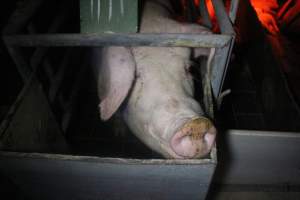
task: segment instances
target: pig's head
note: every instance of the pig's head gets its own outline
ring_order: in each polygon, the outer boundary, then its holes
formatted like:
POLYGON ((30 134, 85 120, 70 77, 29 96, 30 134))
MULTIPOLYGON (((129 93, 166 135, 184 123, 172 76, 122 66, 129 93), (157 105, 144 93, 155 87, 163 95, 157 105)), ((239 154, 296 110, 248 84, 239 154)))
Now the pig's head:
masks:
MULTIPOLYGON (((150 147, 154 150, 169 158, 199 158, 208 154, 212 148, 214 144, 216 133, 216 129, 208 118, 203 117, 203 112, 196 100, 192 98, 192 89, 186 86, 191 84, 191 80, 187 78, 184 82, 165 84, 163 85, 169 85, 173 88, 183 88, 178 98, 175 91, 172 94, 172 88, 164 88, 166 92, 162 94, 155 92, 148 92, 143 96, 138 98, 140 103, 135 103, 134 109, 130 111, 130 116, 134 116, 134 120, 126 120, 129 126, 136 135, 140 138, 150 147), (140 110, 150 109, 151 111, 145 115, 135 109, 140 106, 149 106, 146 108, 140 110), (147 122, 137 123, 136 118, 146 118, 147 122), (138 134, 143 131, 147 132, 147 136, 138 134), (140 126, 139 128, 135 129, 136 126, 140 126)), ((136 88, 136 61, 129 49, 122 47, 113 47, 103 50, 104 57, 101 64, 106 68, 102 70, 102 79, 99 84, 101 90, 100 99, 101 99, 100 108, 101 120, 108 120, 117 110, 127 96, 132 94, 136 88)), ((188 73, 183 68, 182 73, 188 73)), ((156 87, 156 85, 152 85, 149 87, 156 87)), ((154 82, 158 84, 159 80, 154 82)))

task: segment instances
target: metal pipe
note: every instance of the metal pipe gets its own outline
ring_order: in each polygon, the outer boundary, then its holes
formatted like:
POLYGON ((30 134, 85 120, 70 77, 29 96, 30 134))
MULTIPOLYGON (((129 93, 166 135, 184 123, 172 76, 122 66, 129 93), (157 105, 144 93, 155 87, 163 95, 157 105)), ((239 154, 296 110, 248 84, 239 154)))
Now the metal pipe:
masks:
POLYGON ((215 11, 216 17, 221 30, 221 33, 224 34, 234 34, 234 30, 232 26, 231 22, 228 15, 227 15, 224 4, 222 1, 223 0, 212 0, 213 7, 215 11))
POLYGON ((199 8, 201 16, 203 20, 203 25, 209 28, 212 28, 212 25, 208 10, 206 3, 206 1, 205 0, 201 0, 199 3, 199 8))
POLYGON ((25 46, 39 46, 43 47, 50 46, 114 46, 158 46, 181 47, 194 47, 217 48, 221 48, 227 45, 231 39, 232 36, 228 35, 222 35, 212 34, 208 35, 200 34, 137 34, 48 34, 26 35, 8 35, 3 37, 8 45, 25 46))
POLYGON ((239 0, 233 0, 235 1, 231 1, 230 6, 230 8, 229 17, 233 25, 235 23, 237 11, 238 10, 239 0))

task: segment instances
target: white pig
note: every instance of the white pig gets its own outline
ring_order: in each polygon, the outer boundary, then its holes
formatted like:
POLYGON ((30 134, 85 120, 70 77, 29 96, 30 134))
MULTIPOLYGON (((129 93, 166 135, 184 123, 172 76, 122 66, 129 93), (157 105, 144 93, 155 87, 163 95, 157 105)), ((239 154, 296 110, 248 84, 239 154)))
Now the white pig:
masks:
MULTIPOLYGON (((179 159, 188 158, 199 158, 207 155, 210 151, 214 144, 216 133, 216 129, 208 118, 204 118, 204 113, 198 102, 193 97, 194 89, 192 77, 189 71, 190 64, 190 60, 192 49, 183 47, 136 47, 132 48, 118 47, 107 47, 100 50, 97 58, 102 57, 100 67, 98 86, 100 101, 100 115, 102 120, 107 120, 116 112, 123 102, 122 116, 133 133, 150 148, 168 158, 175 158, 179 159)), ((167 0, 151 1, 146 2, 141 22, 140 33, 205 33, 210 34, 209 30, 199 25, 185 24, 180 23, 171 19, 170 14, 166 8, 171 8, 167 0)), ((200 49, 197 54, 207 52, 207 49, 200 49)))

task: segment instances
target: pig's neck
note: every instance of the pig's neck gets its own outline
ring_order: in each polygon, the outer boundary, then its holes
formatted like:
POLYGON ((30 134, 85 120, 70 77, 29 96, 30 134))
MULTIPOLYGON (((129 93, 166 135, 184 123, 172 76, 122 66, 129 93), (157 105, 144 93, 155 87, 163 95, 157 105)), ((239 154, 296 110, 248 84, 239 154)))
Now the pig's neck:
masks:
POLYGON ((145 5, 141 23, 140 28, 140 32, 143 33, 178 33, 182 32, 181 26, 178 26, 178 22, 177 22, 173 20, 172 19, 170 11, 172 10, 171 6, 168 0, 156 0, 154 1, 147 1, 145 5))

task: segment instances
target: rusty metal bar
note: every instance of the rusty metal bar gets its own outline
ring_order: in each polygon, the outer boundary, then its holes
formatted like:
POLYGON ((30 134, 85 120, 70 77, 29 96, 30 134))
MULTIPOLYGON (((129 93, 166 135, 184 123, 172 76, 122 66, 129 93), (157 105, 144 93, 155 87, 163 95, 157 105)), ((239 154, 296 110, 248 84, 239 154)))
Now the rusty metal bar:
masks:
POLYGON ((187 47, 197 47, 216 48, 220 48, 226 46, 229 42, 232 36, 228 35, 224 35, 212 34, 210 35, 198 34, 142 34, 137 34, 54 34, 20 35, 12 35, 4 37, 8 45, 25 46, 37 46, 41 47, 54 46, 87 46, 91 47, 100 46, 154 46, 187 47))

